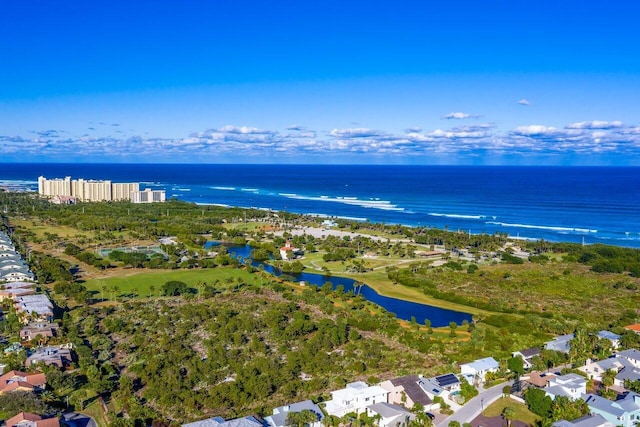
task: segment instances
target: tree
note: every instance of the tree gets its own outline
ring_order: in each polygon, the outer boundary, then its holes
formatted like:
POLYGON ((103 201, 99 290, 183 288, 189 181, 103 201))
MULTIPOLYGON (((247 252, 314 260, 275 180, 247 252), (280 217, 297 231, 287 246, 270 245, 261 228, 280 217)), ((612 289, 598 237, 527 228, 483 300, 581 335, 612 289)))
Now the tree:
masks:
POLYGON ((546 395, 545 390, 531 388, 526 390, 525 395, 525 401, 530 411, 544 419, 548 418, 551 414, 552 408, 553 403, 550 397, 546 395))
POLYGON ((450 336, 452 337, 456 337, 456 330, 458 325, 454 322, 453 321, 449 323, 450 331, 450 336))
POLYGON ((507 426, 510 427, 511 425, 511 421, 515 419, 516 412, 514 407, 510 406, 507 406, 503 409, 502 414, 503 418, 507 421, 507 426))
POLYGON ((514 357, 511 357, 507 362, 507 366, 509 370, 513 373, 515 379, 518 379, 524 372, 524 362, 522 358, 518 356, 514 357))

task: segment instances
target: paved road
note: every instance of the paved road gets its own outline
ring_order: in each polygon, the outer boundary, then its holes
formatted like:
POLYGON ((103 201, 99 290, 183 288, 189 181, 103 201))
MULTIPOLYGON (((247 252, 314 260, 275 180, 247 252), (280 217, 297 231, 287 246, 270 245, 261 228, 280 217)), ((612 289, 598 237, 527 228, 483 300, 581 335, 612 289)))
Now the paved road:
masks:
POLYGON ((483 408, 485 408, 502 396, 502 391, 505 385, 511 385, 513 381, 508 381, 497 385, 482 392, 468 402, 459 410, 437 425, 437 427, 447 427, 450 421, 457 421, 461 424, 469 422, 482 412, 483 408))

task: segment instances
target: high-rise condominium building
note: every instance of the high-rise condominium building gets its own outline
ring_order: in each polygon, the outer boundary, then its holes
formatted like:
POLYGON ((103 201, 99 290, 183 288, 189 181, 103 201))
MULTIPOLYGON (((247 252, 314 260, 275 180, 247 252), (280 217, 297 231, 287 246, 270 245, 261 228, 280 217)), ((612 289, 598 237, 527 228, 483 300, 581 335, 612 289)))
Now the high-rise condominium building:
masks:
POLYGON ((78 201, 107 201, 130 200, 132 192, 139 192, 139 183, 113 183, 109 180, 100 181, 96 180, 85 180, 83 178, 71 180, 70 176, 63 179, 59 178, 49 180, 42 176, 38 178, 38 194, 48 197, 61 196, 75 197, 78 201))

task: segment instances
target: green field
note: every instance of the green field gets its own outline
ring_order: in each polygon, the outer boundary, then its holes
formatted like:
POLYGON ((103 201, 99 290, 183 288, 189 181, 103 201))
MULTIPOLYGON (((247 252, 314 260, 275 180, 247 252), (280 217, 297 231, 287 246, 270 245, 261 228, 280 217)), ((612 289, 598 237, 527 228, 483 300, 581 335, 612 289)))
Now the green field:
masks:
POLYGON ((116 297, 125 296, 133 296, 148 297, 151 293, 151 286, 155 287, 153 295, 160 295, 162 285, 169 281, 181 281, 194 288, 200 282, 211 284, 217 281, 223 284, 235 284, 239 282, 251 284, 259 283, 262 279, 260 275, 248 273, 246 270, 231 268, 215 268, 213 269, 185 270, 163 270, 151 271, 145 270, 115 277, 90 279, 84 284, 89 291, 100 294, 104 288, 105 297, 109 296, 111 291, 115 287, 119 288, 116 297))
POLYGON ((515 419, 526 423, 533 426, 539 419, 539 417, 529 411, 526 405, 511 399, 503 397, 499 399, 484 410, 485 411, 481 414, 487 417, 493 417, 501 415, 504 408, 508 406, 515 408, 515 419))

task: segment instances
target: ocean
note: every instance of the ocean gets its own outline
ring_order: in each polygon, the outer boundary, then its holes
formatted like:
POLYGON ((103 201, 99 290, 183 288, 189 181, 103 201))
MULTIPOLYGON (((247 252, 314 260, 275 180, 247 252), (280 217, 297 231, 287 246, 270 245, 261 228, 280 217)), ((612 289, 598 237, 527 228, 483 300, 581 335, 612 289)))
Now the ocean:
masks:
POLYGON ((271 209, 364 221, 432 227, 475 233, 505 233, 514 238, 572 242, 599 243, 640 248, 640 167, 504 167, 482 166, 270 165, 98 164, 0 164, 0 187, 37 190, 37 176, 107 179, 117 182, 141 181, 141 188, 166 189, 167 196, 194 203, 271 209))

